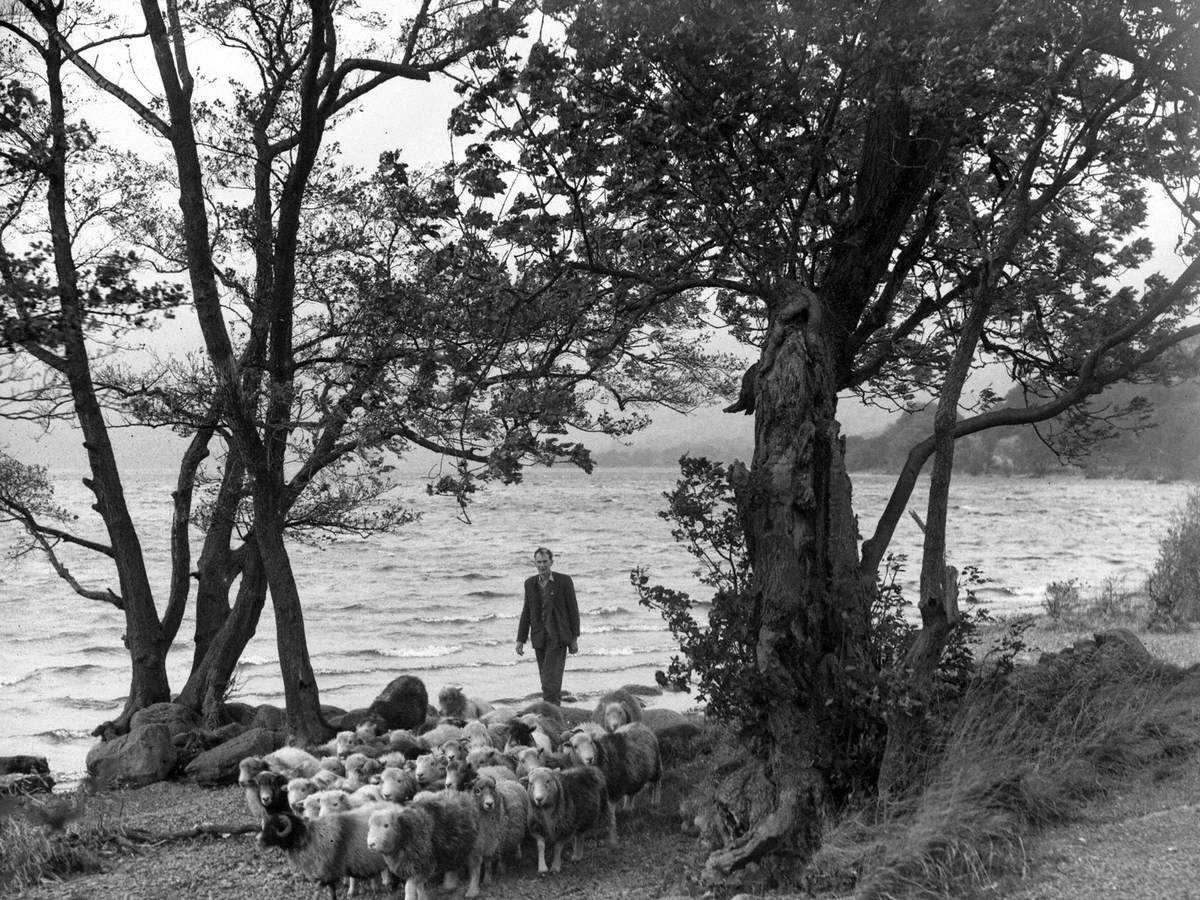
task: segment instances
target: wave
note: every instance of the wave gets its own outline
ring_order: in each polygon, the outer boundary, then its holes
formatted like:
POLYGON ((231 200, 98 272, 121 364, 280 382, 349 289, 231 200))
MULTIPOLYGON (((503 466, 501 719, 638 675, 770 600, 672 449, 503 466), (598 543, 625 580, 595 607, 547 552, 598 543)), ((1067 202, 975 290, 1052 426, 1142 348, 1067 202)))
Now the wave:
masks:
POLYGON ((483 580, 496 580, 506 576, 494 573, 488 574, 474 572, 469 572, 458 576, 462 580, 472 581, 483 580))
POLYGON ((492 612, 481 614, 477 616, 437 616, 415 617, 409 621, 413 623, 427 625, 466 625, 498 620, 518 618, 518 614, 502 614, 492 612))
POLYGON ((76 652, 85 655, 103 655, 107 654, 126 655, 128 652, 124 647, 112 645, 97 645, 83 648, 76 652))
POLYGON ((318 667, 314 667, 314 675, 323 676, 350 675, 371 675, 373 670, 360 668, 318 667))
POLYGON ((126 698, 123 696, 106 700, 98 698, 82 698, 65 696, 55 698, 49 702, 66 707, 85 710, 106 711, 115 709, 119 710, 124 703, 126 698))
POLYGON ((589 610, 584 613, 586 615, 601 617, 605 617, 619 615, 628 615, 632 613, 627 608, 619 606, 612 606, 608 607, 601 607, 589 610))
MULTIPOLYGON (((616 657, 631 656, 636 652, 631 648, 623 647, 621 648, 598 648, 585 651, 580 655, 591 657, 616 657)), ((637 651, 641 653, 646 651, 637 651)))
POLYGON ((479 598, 491 598, 512 597, 516 595, 508 592, 488 590, 469 591, 465 596, 479 598))
POLYGON ((62 744, 92 738, 90 730, 53 729, 32 735, 32 737, 56 744, 62 744))
POLYGON ((640 633, 659 634, 665 629, 665 625, 660 625, 658 628, 635 624, 629 625, 601 625, 588 628, 587 634, 624 633, 640 633))
POLYGON ((243 657, 237 664, 238 668, 273 665, 278 664, 278 659, 273 657, 248 655, 243 657))
POLYGON ((461 652, 464 648, 460 643, 451 645, 431 645, 415 648, 396 648, 367 651, 373 655, 394 658, 433 658, 450 655, 461 652))
POLYGON ((29 681, 39 674, 36 670, 36 672, 13 678, 8 678, 0 677, 0 687, 6 687, 19 685, 29 681))

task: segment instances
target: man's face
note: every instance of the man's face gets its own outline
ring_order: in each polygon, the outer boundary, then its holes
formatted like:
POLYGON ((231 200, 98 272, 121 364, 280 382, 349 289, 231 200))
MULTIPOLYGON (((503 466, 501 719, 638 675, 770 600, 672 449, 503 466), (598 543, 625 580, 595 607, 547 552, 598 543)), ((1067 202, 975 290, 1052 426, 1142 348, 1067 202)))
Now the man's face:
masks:
POLYGON ((539 577, 543 578, 548 577, 551 571, 552 561, 551 557, 543 553, 539 553, 534 555, 534 563, 538 573, 539 577))

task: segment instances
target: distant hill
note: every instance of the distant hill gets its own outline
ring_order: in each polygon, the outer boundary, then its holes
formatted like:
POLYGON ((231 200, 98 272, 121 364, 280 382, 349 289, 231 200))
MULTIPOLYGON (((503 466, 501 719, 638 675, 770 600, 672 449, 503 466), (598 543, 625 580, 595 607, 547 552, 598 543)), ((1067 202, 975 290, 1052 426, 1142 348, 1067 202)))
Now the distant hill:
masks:
MULTIPOLYGON (((955 451, 955 469, 966 473, 1041 474, 1076 472, 1087 477, 1119 477, 1154 480, 1200 480, 1200 383, 1192 381, 1168 387, 1153 385, 1117 385, 1102 394, 1093 404, 1096 409, 1112 408, 1138 397, 1145 398, 1153 406, 1148 426, 1139 432, 1124 429, 1116 436, 1091 445, 1085 454, 1072 461, 1062 461, 1045 445, 1031 425, 993 429, 958 440, 955 451)), ((910 447, 933 432, 933 407, 903 416, 879 435, 847 439, 847 464, 851 471, 897 472, 902 467, 910 447)), ((1053 420, 1040 426, 1043 434, 1055 427, 1053 420)), ((1007 399, 1010 404, 1020 400, 1015 390, 1007 399)))

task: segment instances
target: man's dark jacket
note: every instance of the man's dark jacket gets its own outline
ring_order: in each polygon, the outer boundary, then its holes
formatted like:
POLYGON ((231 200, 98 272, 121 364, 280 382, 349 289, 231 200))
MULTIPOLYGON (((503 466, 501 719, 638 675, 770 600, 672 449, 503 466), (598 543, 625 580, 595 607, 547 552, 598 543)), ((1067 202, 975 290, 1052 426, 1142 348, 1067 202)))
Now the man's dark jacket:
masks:
POLYGON ((579 615, 573 581, 568 575, 553 571, 547 590, 547 602, 544 609, 537 575, 527 578, 524 587, 525 598, 518 629, 517 642, 530 640, 536 650, 546 646, 569 645, 577 639, 580 633, 579 615))

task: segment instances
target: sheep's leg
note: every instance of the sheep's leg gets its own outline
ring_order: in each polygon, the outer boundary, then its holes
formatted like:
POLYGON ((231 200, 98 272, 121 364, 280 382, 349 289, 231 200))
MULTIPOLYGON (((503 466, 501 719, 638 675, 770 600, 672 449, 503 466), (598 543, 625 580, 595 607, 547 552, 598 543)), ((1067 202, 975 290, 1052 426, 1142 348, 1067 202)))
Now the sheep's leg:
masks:
POLYGON ((565 839, 561 839, 555 842, 553 849, 553 857, 550 868, 551 872, 556 873, 561 872, 562 864, 562 854, 565 842, 565 839))
POLYGON ((573 861, 577 861, 581 860, 583 855, 582 841, 578 832, 572 836, 572 851, 570 859, 573 861))
POLYGON ((482 857, 478 850, 473 850, 468 857, 467 864, 469 876, 469 881, 467 889, 465 893, 465 898, 473 898, 478 896, 480 892, 480 884, 482 864, 482 857))
POLYGON ((539 875, 545 875, 549 871, 546 860, 546 840, 544 836, 537 834, 534 836, 537 847, 538 863, 538 869, 539 875))
POLYGON ((346 896, 347 898, 351 898, 357 896, 358 880, 352 876, 347 876, 348 888, 346 896))
POLYGON ((409 877, 404 884, 404 900, 421 900, 420 895, 420 885, 418 881, 415 877, 409 877))
POLYGON ((617 835, 616 812, 615 806, 610 802, 607 807, 608 829, 607 843, 609 847, 616 847, 618 843, 617 835))
POLYGON ((661 805, 662 780, 661 777, 654 782, 651 797, 651 802, 656 806, 661 805))
POLYGON ((459 879, 458 872, 454 870, 447 870, 444 874, 441 889, 446 892, 453 891, 458 887, 459 879))

